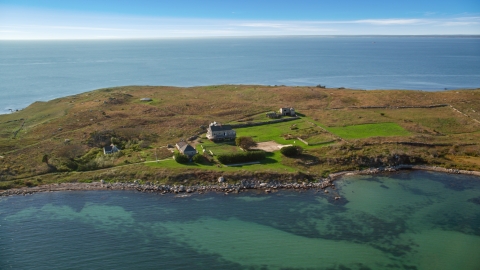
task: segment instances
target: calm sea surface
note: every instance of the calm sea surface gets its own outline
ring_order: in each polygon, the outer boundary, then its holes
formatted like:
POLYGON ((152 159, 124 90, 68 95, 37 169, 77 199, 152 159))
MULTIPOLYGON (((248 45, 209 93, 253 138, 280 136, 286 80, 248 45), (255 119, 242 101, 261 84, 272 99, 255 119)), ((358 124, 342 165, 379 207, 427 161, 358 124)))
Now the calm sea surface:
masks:
POLYGON ((364 89, 409 89, 433 91, 447 89, 480 87, 480 38, 384 37, 281 37, 277 38, 236 38, 112 41, 0 41, 0 113, 7 113, 9 109, 21 109, 38 100, 46 100, 105 87, 128 85, 163 85, 186 86, 223 84, 306 85, 322 84, 331 87, 346 87, 364 89))
POLYGON ((22 197, 0 198, 0 269, 437 269, 480 269, 480 178, 474 177, 422 172, 403 172, 384 176, 352 176, 337 182, 337 190, 329 193, 283 191, 271 194, 259 194, 252 192, 227 195, 211 193, 183 198, 173 196, 121 191, 94 191, 45 193, 22 197), (335 201, 332 196, 342 196, 341 200, 335 201))

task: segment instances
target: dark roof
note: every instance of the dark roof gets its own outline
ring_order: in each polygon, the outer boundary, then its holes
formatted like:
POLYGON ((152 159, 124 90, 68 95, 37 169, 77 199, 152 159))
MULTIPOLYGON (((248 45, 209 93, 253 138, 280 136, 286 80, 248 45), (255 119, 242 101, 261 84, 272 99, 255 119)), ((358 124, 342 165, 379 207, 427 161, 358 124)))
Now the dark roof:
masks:
POLYGON ((178 148, 180 148, 188 144, 184 141, 181 141, 176 144, 178 148))
POLYGON ((191 145, 187 144, 183 146, 180 148, 180 151, 184 153, 185 151, 189 152, 190 151, 196 151, 195 148, 194 149, 191 145))
POLYGON ((209 128, 213 131, 221 131, 232 130, 232 129, 231 125, 219 125, 215 126, 210 126, 209 128))

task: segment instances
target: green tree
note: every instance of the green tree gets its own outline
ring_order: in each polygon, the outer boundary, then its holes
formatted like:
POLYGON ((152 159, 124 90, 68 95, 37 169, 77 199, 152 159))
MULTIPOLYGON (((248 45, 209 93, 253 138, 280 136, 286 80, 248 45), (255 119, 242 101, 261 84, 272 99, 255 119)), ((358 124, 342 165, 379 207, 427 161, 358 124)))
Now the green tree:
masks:
POLYGON ((183 164, 188 163, 190 159, 185 155, 177 152, 177 153, 174 154, 175 161, 177 161, 179 163, 183 164))
POLYGON ((249 149, 254 147, 258 145, 257 144, 252 138, 253 137, 237 137, 235 140, 236 145, 242 148, 242 149, 249 150, 249 149))

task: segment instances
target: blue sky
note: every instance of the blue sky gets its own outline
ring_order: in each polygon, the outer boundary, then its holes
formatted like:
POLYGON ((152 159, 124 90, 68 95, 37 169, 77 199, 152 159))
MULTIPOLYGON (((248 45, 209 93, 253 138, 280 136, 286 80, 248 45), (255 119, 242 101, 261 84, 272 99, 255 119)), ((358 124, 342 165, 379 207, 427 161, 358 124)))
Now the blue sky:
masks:
POLYGON ((0 39, 98 39, 121 38, 161 38, 184 37, 289 35, 450 35, 455 34, 480 35, 480 0, 435 1, 415 0, 394 1, 362 0, 319 0, 273 1, 269 0, 203 1, 184 0, 156 1, 138 0, 134 1, 118 0, 47 1, 37 0, 0 0, 0 39))

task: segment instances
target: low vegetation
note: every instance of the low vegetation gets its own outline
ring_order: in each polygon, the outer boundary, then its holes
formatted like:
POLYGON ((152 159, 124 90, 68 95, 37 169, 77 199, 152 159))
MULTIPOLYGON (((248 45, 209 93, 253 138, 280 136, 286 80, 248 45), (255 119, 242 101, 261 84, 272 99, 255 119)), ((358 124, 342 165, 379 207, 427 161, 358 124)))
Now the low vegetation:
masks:
POLYGON ((331 127, 327 128, 328 131, 344 139, 357 139, 373 137, 384 137, 403 136, 407 136, 412 134, 396 123, 375 123, 373 124, 367 124, 355 125, 340 127, 331 127))
POLYGON ((245 150, 249 150, 249 149, 257 146, 257 143, 250 137, 237 137, 235 140, 236 145, 241 148, 245 150))
POLYGON ((287 146, 282 148, 281 147, 280 151, 282 154, 288 157, 294 157, 302 154, 303 150, 300 146, 287 146))
POLYGON ((185 164, 189 162, 190 160, 191 159, 187 156, 183 154, 177 152, 177 153, 174 154, 174 158, 176 162, 183 164, 185 164))
POLYGON ((209 172, 223 174, 238 178, 254 173, 275 174, 281 179, 296 176, 301 173, 312 177, 338 171, 404 163, 427 164, 457 169, 480 170, 480 89, 434 92, 412 91, 367 91, 313 87, 260 86, 252 85, 219 85, 191 88, 139 86, 108 88, 43 102, 37 102, 18 112, 0 116, 0 189, 22 186, 31 186, 60 181, 83 181, 99 179, 126 181, 136 178, 158 181, 182 181, 180 177, 206 179, 209 172), (275 146, 261 157, 259 165, 242 166, 237 168, 222 166, 222 159, 237 162, 253 151, 242 151, 255 148, 254 144, 270 142, 293 147, 283 149, 297 149, 300 144, 304 151, 289 157, 284 156, 275 146), (204 138, 205 128, 213 121, 225 124, 243 124, 248 126, 235 129, 240 140, 237 145, 233 142, 212 143, 204 138), (196 137, 190 142, 202 153, 193 157, 192 162, 179 163, 172 159, 172 147, 176 142, 196 137), (277 111, 280 107, 294 107, 301 117, 292 121, 249 127, 249 123, 270 121, 265 112, 277 111), (105 155, 102 148, 114 144, 121 152, 105 155), (152 97, 152 102, 140 102, 143 97, 152 97))
POLYGON ((228 154, 220 155, 217 157, 218 161, 224 164, 244 163, 251 162, 259 161, 265 158, 267 154, 263 151, 247 151, 245 152, 236 153, 232 154, 228 154))

